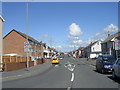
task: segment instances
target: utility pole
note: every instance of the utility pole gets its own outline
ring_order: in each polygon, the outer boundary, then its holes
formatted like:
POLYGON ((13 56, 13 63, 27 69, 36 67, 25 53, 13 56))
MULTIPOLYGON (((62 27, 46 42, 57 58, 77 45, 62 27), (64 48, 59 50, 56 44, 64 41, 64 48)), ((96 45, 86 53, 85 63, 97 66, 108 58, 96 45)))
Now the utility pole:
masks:
POLYGON ((3 62, 2 58, 3 56, 3 24, 5 21, 3 17, 2 16, 2 0, 0 0, 1 7, 0 8, 1 8, 0 15, 0 68, 1 70, 0 71, 4 71, 2 70, 3 66, 2 64, 3 62))
POLYGON ((0 0, 0 7, 1 5, 0 10, 0 14, 2 17, 2 0, 0 0))
POLYGON ((27 70, 29 66, 29 48, 28 35, 28 0, 26 3, 26 42, 28 42, 28 46, 26 54, 27 58, 27 70))

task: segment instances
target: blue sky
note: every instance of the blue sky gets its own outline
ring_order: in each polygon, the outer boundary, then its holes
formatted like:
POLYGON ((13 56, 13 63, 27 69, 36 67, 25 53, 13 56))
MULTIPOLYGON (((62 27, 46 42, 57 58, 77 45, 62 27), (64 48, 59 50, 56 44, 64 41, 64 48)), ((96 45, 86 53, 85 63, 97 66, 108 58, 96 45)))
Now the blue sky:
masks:
MULTIPOLYGON (((69 46, 73 43, 69 43, 69 41, 73 41, 73 38, 78 38, 75 40, 81 40, 81 44, 75 43, 74 44, 74 45, 83 46, 87 44, 82 44, 83 40, 84 41, 88 42, 88 39, 95 36, 98 33, 104 32, 104 29, 110 27, 109 25, 111 25, 111 27, 114 27, 118 26, 118 9, 117 2, 111 2, 113 3, 107 2, 74 2, 76 3, 70 2, 45 2, 47 3, 39 2, 35 3, 31 2, 32 3, 28 3, 29 8, 28 10, 29 34, 29 35, 37 40, 41 37, 42 41, 47 43, 47 45, 52 46, 58 49, 58 50, 67 51, 75 49, 76 48, 70 47, 69 46), (77 35, 79 36, 74 36, 70 35, 70 30, 72 30, 74 31, 75 28, 76 32, 74 33, 77 33, 77 29, 81 34, 77 35), (70 25, 73 28, 71 29, 70 29, 70 25), (49 40, 51 40, 51 45, 49 41, 49 40), (72 37, 72 40, 69 38, 72 37)), ((15 29, 21 32, 26 33, 26 4, 25 2, 21 3, 20 2, 12 3, 4 2, 2 8, 3 11, 2 12, 3 16, 5 19, 6 20, 4 24, 4 35, 5 35, 13 29, 15 29)))

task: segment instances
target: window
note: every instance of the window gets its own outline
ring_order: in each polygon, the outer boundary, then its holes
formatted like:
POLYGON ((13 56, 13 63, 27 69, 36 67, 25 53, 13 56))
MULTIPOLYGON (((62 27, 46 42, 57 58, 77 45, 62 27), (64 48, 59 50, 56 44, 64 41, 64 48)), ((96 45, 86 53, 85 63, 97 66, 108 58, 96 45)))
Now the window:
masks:
POLYGON ((34 44, 37 46, 37 43, 34 44))
POLYGON ((120 65, 120 59, 118 59, 117 64, 120 65))
POLYGON ((94 47, 93 50, 94 52, 94 47))
POLYGON ((30 40, 29 40, 29 44, 32 44, 33 46, 34 42, 30 40))
POLYGON ((37 45, 38 46, 40 46, 39 42, 37 45))
POLYGON ((99 45, 99 41, 97 44, 99 45))

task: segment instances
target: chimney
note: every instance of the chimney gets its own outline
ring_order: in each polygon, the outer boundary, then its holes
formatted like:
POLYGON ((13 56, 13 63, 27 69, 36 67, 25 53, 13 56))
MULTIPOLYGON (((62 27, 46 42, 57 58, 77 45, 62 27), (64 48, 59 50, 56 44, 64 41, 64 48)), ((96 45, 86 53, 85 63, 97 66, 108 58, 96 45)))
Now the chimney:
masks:
POLYGON ((110 32, 108 30, 108 38, 110 36, 110 32))

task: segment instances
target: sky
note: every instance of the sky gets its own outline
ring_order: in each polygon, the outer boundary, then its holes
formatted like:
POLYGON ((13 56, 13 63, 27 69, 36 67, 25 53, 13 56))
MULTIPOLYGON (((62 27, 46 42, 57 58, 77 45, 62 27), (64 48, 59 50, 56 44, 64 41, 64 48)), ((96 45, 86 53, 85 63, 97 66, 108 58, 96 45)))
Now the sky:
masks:
MULTIPOLYGON (((41 40, 49 46, 55 48, 60 51, 65 51, 63 52, 70 51, 76 49, 80 47, 86 46, 91 42, 93 42, 97 40, 104 40, 107 36, 108 31, 110 31, 110 34, 116 33, 118 30, 118 3, 116 2, 29 2, 28 5, 28 35, 34 38, 39 41, 41 41, 41 40)), ((3 2, 2 5, 2 16, 3 16, 5 20, 4 25, 4 36, 8 33, 13 29, 17 30, 23 33, 26 33, 26 3, 24 2, 3 2)))

